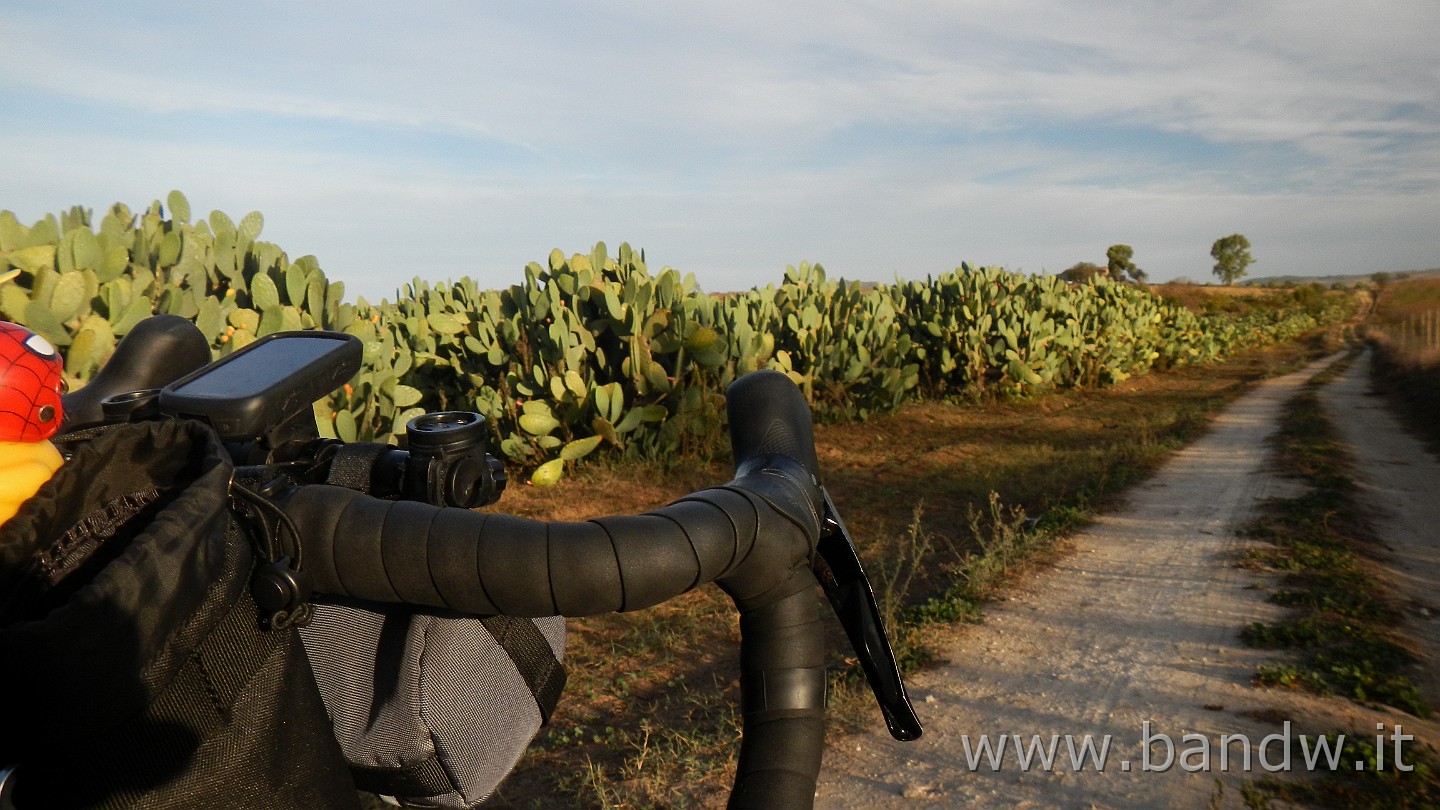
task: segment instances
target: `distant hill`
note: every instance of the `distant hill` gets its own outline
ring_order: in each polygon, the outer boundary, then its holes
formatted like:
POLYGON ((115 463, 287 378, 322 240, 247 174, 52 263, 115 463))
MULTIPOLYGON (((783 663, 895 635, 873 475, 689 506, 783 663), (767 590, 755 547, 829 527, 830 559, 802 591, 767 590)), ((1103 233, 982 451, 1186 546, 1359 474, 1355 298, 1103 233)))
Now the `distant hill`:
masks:
POLYGON ((1375 272, 1386 272, 1391 280, 1407 278, 1440 276, 1440 267, 1422 270, 1382 271, 1367 273, 1315 276, 1305 276, 1291 275, 1249 278, 1238 283, 1242 286, 1292 286, 1301 284, 1318 283, 1327 286, 1338 284, 1349 286, 1359 283, 1372 284, 1375 272))

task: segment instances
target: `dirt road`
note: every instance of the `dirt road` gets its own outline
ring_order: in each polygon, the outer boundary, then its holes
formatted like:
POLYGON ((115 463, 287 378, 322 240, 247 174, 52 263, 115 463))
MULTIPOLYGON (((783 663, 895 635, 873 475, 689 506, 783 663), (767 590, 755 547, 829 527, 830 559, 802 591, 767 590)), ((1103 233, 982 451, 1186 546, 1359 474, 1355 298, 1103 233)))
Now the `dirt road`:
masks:
MULTIPOLYGON (((1255 667, 1279 654, 1249 649, 1238 640, 1241 627, 1280 616, 1280 609, 1266 602, 1263 577, 1232 565, 1249 541, 1235 535, 1263 498, 1293 494, 1296 485, 1269 472, 1267 439, 1275 429, 1281 406, 1326 360, 1301 372, 1269 381, 1225 410, 1206 437, 1171 459, 1155 477, 1132 492, 1125 507, 1096 521, 1053 568, 1032 577, 1005 602, 988 607, 984 625, 957 628, 943 655, 949 662, 911 678, 911 693, 927 732, 917 743, 894 743, 883 731, 854 737, 828 752, 815 806, 829 810, 934 807, 1083 808, 1241 806, 1240 784, 1287 763, 1279 737, 1265 746, 1266 736, 1383 726, 1387 734, 1398 723, 1421 739, 1440 740, 1439 727, 1397 712, 1360 708, 1346 701, 1251 687, 1255 667), (1028 751, 1036 734, 1042 756, 1055 739, 1054 766, 1022 765, 1013 734, 1028 751), (1109 737, 1104 771, 1097 771, 1093 757, 1076 769, 1070 755, 1089 741, 1098 754, 1109 737), (1005 758, 997 762, 980 750, 982 734, 995 746, 1004 738, 1005 758), (1244 743, 1249 740, 1250 771, 1243 770, 1244 743)), ((1357 364, 1326 396, 1338 419, 1361 427, 1356 446, 1385 451, 1361 471, 1387 534, 1405 553, 1414 623, 1430 633, 1440 631, 1435 592, 1440 579, 1435 542, 1440 513, 1420 524, 1430 532, 1403 529, 1417 500, 1440 509, 1440 467, 1393 422, 1379 418, 1374 397, 1365 396, 1364 367, 1357 364)))

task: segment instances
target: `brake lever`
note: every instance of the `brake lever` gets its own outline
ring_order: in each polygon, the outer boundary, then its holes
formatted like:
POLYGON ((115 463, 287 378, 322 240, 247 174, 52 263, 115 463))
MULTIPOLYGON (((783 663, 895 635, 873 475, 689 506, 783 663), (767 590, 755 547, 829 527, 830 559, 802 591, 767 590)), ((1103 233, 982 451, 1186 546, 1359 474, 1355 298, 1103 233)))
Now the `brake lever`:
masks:
POLYGON ((893 738, 902 741, 919 739, 923 730, 908 698, 872 587, 861 565, 851 534, 845 526, 828 493, 821 487, 824 511, 814 567, 814 571, 857 655, 893 738))

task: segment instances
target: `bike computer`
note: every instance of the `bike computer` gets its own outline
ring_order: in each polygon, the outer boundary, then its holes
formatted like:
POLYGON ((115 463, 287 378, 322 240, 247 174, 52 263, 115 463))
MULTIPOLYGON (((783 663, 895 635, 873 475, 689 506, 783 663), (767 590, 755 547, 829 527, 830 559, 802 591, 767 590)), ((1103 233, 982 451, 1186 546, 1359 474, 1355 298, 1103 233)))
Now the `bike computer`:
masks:
POLYGON ((166 386, 159 394, 159 412, 172 416, 203 419, 226 441, 244 441, 264 434, 338 388, 359 371, 363 347, 358 338, 344 333, 315 331, 292 331, 271 334, 166 386))

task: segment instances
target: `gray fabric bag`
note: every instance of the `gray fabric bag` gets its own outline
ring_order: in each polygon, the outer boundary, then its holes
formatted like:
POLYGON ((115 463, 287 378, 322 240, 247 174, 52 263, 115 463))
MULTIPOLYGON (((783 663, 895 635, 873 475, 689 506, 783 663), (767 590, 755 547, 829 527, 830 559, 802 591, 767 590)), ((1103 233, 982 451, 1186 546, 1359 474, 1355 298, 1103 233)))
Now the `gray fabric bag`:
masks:
POLYGON ((300 631, 337 739, 359 787, 408 807, 471 808, 485 800, 511 769, 552 712, 565 680, 563 661, 565 630, 563 618, 521 619, 500 616, 478 617, 449 612, 336 600, 317 601, 312 621, 300 631))

